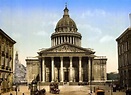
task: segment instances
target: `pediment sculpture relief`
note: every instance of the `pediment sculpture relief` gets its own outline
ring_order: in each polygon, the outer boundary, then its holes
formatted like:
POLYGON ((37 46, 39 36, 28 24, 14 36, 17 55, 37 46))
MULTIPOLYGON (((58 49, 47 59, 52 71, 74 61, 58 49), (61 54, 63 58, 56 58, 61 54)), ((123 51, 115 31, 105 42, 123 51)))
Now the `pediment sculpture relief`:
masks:
POLYGON ((50 51, 51 52, 85 52, 82 50, 78 49, 78 48, 67 45, 63 45, 63 46, 56 48, 50 51))

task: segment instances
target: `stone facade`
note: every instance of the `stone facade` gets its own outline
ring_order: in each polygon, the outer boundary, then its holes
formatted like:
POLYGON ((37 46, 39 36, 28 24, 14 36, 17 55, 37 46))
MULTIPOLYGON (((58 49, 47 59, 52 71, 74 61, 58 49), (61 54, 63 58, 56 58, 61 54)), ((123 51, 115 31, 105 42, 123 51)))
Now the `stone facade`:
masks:
POLYGON ((13 55, 14 51, 13 48, 14 50, 14 45, 16 42, 7 35, 4 31, 0 29, 0 93, 4 93, 11 90, 12 89, 13 77, 13 55))
POLYGON ((39 58, 28 58, 26 59, 27 71, 26 78, 28 83, 31 83, 33 79, 35 79, 39 73, 40 69, 39 67, 40 63, 38 59, 39 58))
POLYGON ((96 53, 91 49, 89 48, 85 48, 81 47, 81 40, 82 36, 81 35, 77 30, 78 30, 76 25, 74 21, 70 18, 67 7, 65 7, 64 12, 63 18, 61 18, 58 22, 56 26, 55 31, 51 36, 51 47, 46 49, 41 49, 38 53, 37 59, 28 58, 26 59, 27 69, 27 79, 29 83, 37 76, 37 71, 40 76, 40 81, 44 83, 47 82, 53 82, 55 81, 64 83, 63 82, 75 83, 78 82, 90 82, 91 80, 95 82, 96 81, 101 81, 105 82, 106 80, 106 64, 107 58, 103 57, 105 58, 98 57, 100 58, 94 58, 97 56, 93 55, 96 53), (33 68, 32 66, 33 64, 40 68, 35 69, 36 71, 36 75, 34 75, 28 70, 32 70, 33 68), (94 68, 98 68, 97 70, 94 68), (96 74, 99 73, 101 74, 96 74))
POLYGON ((123 87, 131 87, 131 75, 130 77, 131 73, 131 28, 128 28, 116 39, 118 48, 118 68, 120 76, 120 85, 123 87))
POLYGON ((92 80, 95 82, 105 82, 106 79, 107 81, 107 74, 105 73, 106 71, 106 64, 107 58, 104 56, 98 56, 94 58, 94 62, 92 66, 93 70, 92 71, 93 76, 92 80))

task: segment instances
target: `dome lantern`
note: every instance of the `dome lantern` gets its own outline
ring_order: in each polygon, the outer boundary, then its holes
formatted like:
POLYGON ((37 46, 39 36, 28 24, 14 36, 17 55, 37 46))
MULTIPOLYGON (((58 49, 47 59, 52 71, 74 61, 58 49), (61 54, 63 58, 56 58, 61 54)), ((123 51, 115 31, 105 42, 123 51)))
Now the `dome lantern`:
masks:
POLYGON ((69 16, 68 11, 69 13, 68 7, 67 9, 67 5, 64 10, 64 13, 63 18, 65 16, 69 16))

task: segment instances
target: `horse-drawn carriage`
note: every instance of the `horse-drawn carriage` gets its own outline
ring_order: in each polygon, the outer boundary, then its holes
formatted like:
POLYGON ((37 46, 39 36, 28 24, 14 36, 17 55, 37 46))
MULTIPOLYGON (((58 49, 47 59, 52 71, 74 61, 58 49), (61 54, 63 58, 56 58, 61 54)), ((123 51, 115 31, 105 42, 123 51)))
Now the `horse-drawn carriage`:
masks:
POLYGON ((60 91, 58 87, 58 83, 54 82, 52 83, 50 83, 50 93, 55 94, 59 94, 60 91))

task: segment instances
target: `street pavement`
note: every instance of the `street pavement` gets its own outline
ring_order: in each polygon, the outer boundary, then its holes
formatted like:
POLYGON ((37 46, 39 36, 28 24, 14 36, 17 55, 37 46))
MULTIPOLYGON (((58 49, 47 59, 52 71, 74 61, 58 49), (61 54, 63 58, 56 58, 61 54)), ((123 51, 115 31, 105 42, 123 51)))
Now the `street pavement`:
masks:
MULTIPOLYGON (((65 85, 63 86, 59 86, 60 92, 60 94, 55 94, 57 95, 90 95, 89 93, 90 91, 90 86, 85 85, 87 86, 73 86, 65 85)), ((94 88, 98 88, 99 86, 100 89, 104 89, 105 91, 105 95, 126 95, 125 92, 118 92, 120 91, 115 92, 111 92, 111 88, 107 86, 103 85, 97 86, 99 85, 93 85, 92 88, 93 93, 91 95, 95 95, 94 90, 94 88)), ((12 95, 30 95, 30 89, 29 91, 28 86, 20 86, 20 91, 16 93, 16 91, 12 91, 7 93, 1 94, 4 95, 10 95, 12 92, 12 95)), ((45 88, 46 90, 46 95, 55 95, 53 94, 51 94, 49 91, 49 86, 41 86, 37 88, 40 89, 45 88)))

